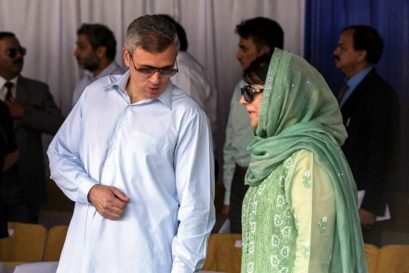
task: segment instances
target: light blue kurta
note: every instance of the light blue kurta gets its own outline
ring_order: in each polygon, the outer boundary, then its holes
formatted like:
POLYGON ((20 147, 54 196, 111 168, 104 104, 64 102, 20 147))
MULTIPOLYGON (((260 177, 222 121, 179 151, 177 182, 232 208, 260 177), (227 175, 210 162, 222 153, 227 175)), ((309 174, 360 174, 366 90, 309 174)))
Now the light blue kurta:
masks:
POLYGON ((109 76, 96 81, 88 87, 53 140, 48 150, 52 178, 69 198, 76 202, 75 209, 61 257, 58 273, 93 273, 118 272, 122 273, 141 272, 145 273, 170 272, 192 272, 202 264, 206 251, 207 239, 215 220, 213 201, 214 190, 213 159, 210 128, 205 113, 182 91, 176 88, 171 83, 158 99, 144 100, 132 105, 125 89, 129 76, 129 72, 121 76, 109 76), (121 219, 114 221, 103 218, 87 200, 87 195, 91 187, 97 183, 114 186, 124 192, 130 200, 121 219))

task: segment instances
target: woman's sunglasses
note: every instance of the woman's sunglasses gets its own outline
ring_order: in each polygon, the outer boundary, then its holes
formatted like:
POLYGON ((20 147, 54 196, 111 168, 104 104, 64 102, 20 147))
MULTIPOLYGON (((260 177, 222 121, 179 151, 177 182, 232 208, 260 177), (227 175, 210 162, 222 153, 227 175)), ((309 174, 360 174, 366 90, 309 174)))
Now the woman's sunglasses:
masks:
POLYGON ((264 89, 262 88, 256 88, 249 86, 251 85, 247 85, 241 88, 241 95, 247 103, 251 103, 252 102, 254 98, 254 94, 257 93, 263 92, 264 89))

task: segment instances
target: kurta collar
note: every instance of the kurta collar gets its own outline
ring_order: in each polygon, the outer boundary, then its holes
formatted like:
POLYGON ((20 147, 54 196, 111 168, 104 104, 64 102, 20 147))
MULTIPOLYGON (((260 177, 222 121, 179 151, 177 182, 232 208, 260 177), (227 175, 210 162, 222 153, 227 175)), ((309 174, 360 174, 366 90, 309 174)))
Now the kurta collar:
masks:
MULTIPOLYGON (((105 88, 106 91, 114 90, 118 90, 122 93, 129 97, 126 90, 126 86, 128 82, 130 75, 130 74, 129 70, 122 75, 114 81, 108 84, 105 88)), ((149 99, 143 100, 140 102, 138 102, 138 104, 143 103, 148 103, 157 100, 161 102, 163 104, 170 109, 172 109, 172 91, 174 88, 174 86, 170 80, 166 88, 159 98, 155 99, 149 99)))

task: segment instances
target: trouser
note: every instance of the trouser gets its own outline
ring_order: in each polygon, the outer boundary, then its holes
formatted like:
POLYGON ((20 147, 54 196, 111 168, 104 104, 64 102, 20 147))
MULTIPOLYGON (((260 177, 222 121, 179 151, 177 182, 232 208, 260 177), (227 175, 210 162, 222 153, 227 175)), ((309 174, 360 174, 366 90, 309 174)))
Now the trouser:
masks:
POLYGON ((231 233, 242 233, 242 224, 241 220, 242 212, 242 206, 243 200, 248 188, 248 186, 244 184, 245 176, 246 170, 247 172, 247 167, 241 167, 236 164, 235 172, 233 177, 231 189, 230 204, 230 211, 229 216, 231 231, 231 233))
POLYGON ((0 239, 8 236, 8 231, 4 208, 0 199, 0 239))
POLYGON ((28 204, 24 196, 24 192, 17 172, 9 172, 8 174, 3 176, 2 183, 0 190, 0 198, 2 202, 3 210, 3 215, 4 219, 8 222, 15 222, 36 223, 38 222, 39 212, 39 205, 35 204, 28 204))

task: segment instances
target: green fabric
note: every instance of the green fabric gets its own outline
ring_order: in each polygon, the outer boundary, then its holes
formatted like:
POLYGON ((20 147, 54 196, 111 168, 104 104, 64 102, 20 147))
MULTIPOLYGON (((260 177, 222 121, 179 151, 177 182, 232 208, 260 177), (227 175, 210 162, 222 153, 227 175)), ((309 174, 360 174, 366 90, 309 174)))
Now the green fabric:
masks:
POLYGON ((296 241, 296 236, 294 236, 297 232, 295 219, 291 207, 286 201, 285 180, 295 158, 295 153, 282 164, 280 164, 262 184, 249 187, 243 202, 242 212, 243 234, 242 238, 243 242, 241 271, 242 273, 253 272, 292 272, 293 265, 295 257, 296 241), (264 223, 270 223, 268 226, 264 223))
POLYGON ((316 156, 318 161, 329 173, 335 191, 336 201, 336 227, 330 273, 358 273, 367 272, 357 206, 356 193, 356 186, 350 169, 340 147, 347 136, 337 102, 322 76, 302 58, 282 50, 276 49, 271 60, 263 94, 258 126, 255 131, 255 136, 249 145, 248 149, 251 155, 251 160, 246 177, 246 185, 257 185, 261 183, 271 174, 274 169, 295 152, 302 149, 311 150, 316 156))

